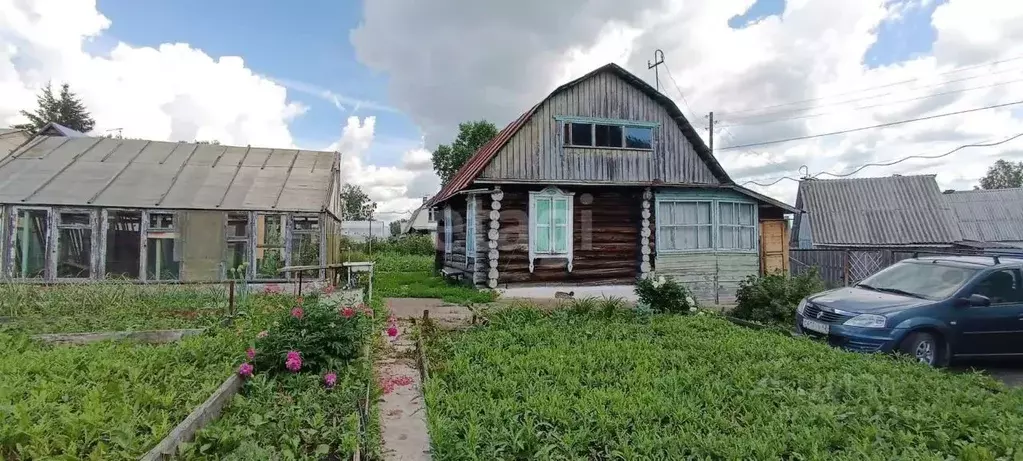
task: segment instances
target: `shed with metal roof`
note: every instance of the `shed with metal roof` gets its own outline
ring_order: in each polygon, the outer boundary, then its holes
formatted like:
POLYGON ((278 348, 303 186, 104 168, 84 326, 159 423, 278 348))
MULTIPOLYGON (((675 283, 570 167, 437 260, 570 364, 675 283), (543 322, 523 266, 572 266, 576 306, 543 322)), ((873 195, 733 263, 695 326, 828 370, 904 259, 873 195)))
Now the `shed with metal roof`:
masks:
POLYGON ((1023 246, 1023 188, 1009 188, 1005 189, 953 191, 944 194, 945 199, 954 213, 964 240, 1002 244, 1009 246, 1023 246))

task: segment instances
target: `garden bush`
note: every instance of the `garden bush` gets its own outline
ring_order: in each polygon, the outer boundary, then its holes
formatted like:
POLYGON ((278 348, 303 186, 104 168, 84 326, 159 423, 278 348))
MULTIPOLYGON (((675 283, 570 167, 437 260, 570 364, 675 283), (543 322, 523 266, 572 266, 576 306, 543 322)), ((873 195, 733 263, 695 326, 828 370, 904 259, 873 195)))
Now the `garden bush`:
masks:
POLYGON ((739 327, 714 315, 652 315, 647 324, 623 314, 606 320, 596 312, 579 316, 564 308, 548 315, 538 309, 511 309, 493 314, 488 325, 457 333, 441 333, 429 340, 430 378, 425 387, 433 459, 642 459, 939 460, 952 459, 975 460, 1020 459, 1023 443, 1023 392, 1009 389, 981 374, 946 373, 906 359, 845 352, 808 339, 785 337, 739 327))
POLYGON ((635 292, 638 298, 638 303, 648 307, 656 313, 688 314, 697 307, 690 291, 672 278, 660 276, 641 279, 636 283, 635 292))
POLYGON ((776 273, 765 275, 749 276, 740 282, 736 295, 737 306, 731 311, 731 315, 741 319, 768 324, 790 326, 794 323, 796 306, 805 297, 825 290, 824 284, 816 270, 811 270, 797 276, 776 273))

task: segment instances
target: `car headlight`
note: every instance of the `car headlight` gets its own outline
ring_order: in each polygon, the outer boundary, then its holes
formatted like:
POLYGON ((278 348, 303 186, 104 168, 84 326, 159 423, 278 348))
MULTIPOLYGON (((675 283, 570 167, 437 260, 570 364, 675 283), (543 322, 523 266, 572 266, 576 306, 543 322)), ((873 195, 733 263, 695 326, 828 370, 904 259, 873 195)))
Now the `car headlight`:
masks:
POLYGON ((798 315, 803 315, 805 308, 807 304, 807 299, 805 298, 798 303, 797 308, 796 310, 798 315))
POLYGON ((884 328, 886 324, 886 317, 874 314, 860 314, 844 322, 844 325, 851 326, 869 328, 884 328))

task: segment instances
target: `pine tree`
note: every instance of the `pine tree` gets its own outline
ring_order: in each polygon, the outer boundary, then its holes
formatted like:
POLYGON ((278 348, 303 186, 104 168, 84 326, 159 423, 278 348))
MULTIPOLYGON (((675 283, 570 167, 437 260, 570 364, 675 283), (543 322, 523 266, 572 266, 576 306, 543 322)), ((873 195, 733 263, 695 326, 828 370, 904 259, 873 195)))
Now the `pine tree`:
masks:
POLYGON ((50 83, 47 84, 37 97, 37 110, 33 113, 24 110, 20 113, 28 118, 31 123, 15 126, 34 133, 44 127, 47 123, 54 122, 77 131, 84 133, 91 131, 96 124, 83 103, 70 89, 67 83, 62 84, 59 97, 55 97, 50 83))

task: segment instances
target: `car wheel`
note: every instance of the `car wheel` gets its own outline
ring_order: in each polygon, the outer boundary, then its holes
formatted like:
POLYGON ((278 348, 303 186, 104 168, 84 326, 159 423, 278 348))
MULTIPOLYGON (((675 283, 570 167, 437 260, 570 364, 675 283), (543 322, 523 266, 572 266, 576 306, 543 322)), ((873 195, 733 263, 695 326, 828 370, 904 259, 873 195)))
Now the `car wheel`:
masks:
POLYGON ((942 344, 934 334, 926 332, 916 332, 911 334, 901 343, 900 348, 901 352, 911 356, 917 360, 930 366, 941 366, 944 354, 942 348, 942 344))

